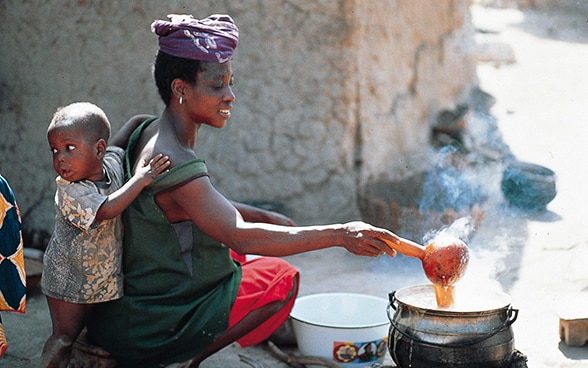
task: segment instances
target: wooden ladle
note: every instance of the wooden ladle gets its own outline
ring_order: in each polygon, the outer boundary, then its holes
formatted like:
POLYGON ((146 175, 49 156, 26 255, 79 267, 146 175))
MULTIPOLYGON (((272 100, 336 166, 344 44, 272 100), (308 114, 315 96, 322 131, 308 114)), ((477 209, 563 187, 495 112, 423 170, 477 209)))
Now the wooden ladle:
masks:
POLYGON ((469 253, 467 245, 460 239, 446 235, 440 235, 425 247, 419 244, 409 240, 401 238, 399 243, 392 243, 388 242, 388 245, 397 251, 408 256, 420 259, 426 276, 434 284, 438 306, 447 307, 453 304, 453 284, 462 277, 465 272, 469 259, 469 253))

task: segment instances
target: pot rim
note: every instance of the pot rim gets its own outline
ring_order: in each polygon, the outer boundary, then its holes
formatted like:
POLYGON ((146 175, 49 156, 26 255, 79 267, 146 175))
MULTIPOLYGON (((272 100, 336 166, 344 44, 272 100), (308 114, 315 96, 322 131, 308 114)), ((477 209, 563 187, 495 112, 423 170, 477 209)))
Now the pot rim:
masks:
POLYGON ((367 294, 344 292, 324 292, 320 293, 310 294, 298 297, 290 314, 290 318, 306 325, 342 330, 355 330, 373 328, 377 327, 388 326, 390 323, 384 314, 382 322, 358 325, 340 325, 309 321, 295 315, 296 306, 296 302, 328 296, 329 297, 338 296, 336 297, 346 296, 361 297, 367 299, 371 299, 375 301, 381 302, 384 307, 387 303, 387 300, 383 298, 367 294))
POLYGON ((511 309, 511 297, 507 294, 498 290, 490 290, 480 291, 491 300, 491 304, 488 308, 472 309, 464 309, 450 308, 446 309, 438 308, 433 309, 420 305, 415 305, 418 303, 410 303, 403 299, 408 295, 412 295, 419 291, 425 291, 434 295, 434 288, 432 284, 418 284, 398 289, 390 294, 390 305, 395 309, 394 302, 410 308, 416 309, 430 314, 469 316, 467 315, 476 316, 486 314, 497 313, 495 312, 511 309))
POLYGON ((555 178, 556 175, 554 171, 547 167, 537 164, 529 162, 523 161, 513 161, 508 164, 504 171, 506 176, 512 175, 516 175, 520 176, 523 175, 527 178, 538 181, 544 180, 547 178, 555 178))

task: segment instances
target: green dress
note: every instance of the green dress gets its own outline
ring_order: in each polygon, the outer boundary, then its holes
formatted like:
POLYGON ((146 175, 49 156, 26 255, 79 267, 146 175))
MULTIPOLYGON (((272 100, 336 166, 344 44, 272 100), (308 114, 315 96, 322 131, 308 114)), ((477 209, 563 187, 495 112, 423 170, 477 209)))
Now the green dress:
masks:
MULTIPOLYGON (((124 297, 116 301, 98 304, 94 307, 88 326, 88 338, 111 353, 121 365, 132 367, 160 367, 171 363, 184 361, 198 354, 227 328, 230 309, 236 298, 241 278, 241 269, 231 258, 229 248, 209 237, 191 222, 170 223, 155 201, 155 195, 198 177, 208 175, 204 160, 195 159, 176 166, 156 179, 152 184, 145 188, 124 214, 124 249, 123 253, 124 297)), ((133 152, 142 131, 153 120, 148 120, 132 134, 127 151, 125 172, 127 181, 131 177, 129 152, 133 152)))

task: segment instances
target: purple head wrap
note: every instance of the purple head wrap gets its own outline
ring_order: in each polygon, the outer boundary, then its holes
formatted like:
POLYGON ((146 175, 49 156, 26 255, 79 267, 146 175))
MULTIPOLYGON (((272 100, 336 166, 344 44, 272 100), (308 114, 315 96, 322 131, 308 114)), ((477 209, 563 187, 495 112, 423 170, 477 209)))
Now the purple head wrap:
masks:
POLYGON ((151 26, 152 31, 159 36, 159 46, 160 50, 173 56, 197 60, 223 63, 229 60, 238 44, 238 29, 230 15, 214 14, 200 20, 194 18, 190 15, 181 15, 171 14, 167 16, 171 21, 155 20, 151 26))

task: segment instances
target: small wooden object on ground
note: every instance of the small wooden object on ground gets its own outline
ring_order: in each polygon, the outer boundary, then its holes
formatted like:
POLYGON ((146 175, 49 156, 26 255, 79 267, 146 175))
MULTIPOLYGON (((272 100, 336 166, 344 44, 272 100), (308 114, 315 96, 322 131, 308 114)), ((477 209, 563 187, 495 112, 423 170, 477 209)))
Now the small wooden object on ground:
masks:
POLYGON ((557 313, 559 317, 559 334, 562 341, 569 346, 585 346, 588 342, 588 311, 586 308, 588 301, 588 294, 584 293, 571 295, 563 300, 561 302, 557 309, 557 313))

